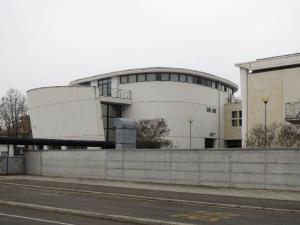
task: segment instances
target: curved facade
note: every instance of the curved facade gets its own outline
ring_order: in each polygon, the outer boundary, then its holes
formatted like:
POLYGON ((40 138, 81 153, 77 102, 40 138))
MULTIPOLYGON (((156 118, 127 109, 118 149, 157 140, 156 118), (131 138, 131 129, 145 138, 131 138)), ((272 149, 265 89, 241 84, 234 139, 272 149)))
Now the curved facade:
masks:
MULTIPOLYGON (((54 99, 50 96, 59 92, 66 92, 62 96, 70 95, 72 100, 61 100, 65 97, 58 98, 60 102, 56 102, 53 106, 56 110, 60 110, 59 104, 66 108, 66 104, 75 104, 84 111, 83 106, 85 101, 94 101, 95 107, 89 107, 88 112, 73 113, 72 117, 80 120, 80 114, 86 115, 84 119, 80 121, 74 121, 74 119, 69 119, 67 114, 71 113, 72 110, 65 109, 67 113, 63 112, 66 121, 71 124, 73 120, 77 127, 84 126, 83 121, 88 121, 89 126, 93 133, 90 137, 93 140, 101 140, 106 139, 113 140, 114 136, 112 124, 113 118, 118 117, 123 117, 132 119, 136 121, 143 119, 166 118, 170 129, 170 134, 168 138, 172 140, 174 144, 180 148, 189 148, 190 129, 188 120, 192 119, 192 148, 211 147, 224 147, 224 104, 237 90, 237 85, 225 79, 203 72, 192 70, 173 68, 157 68, 151 68, 137 69, 121 71, 94 76, 72 81, 68 87, 55 87, 43 89, 35 89, 28 91, 29 104, 31 116, 36 117, 42 113, 37 113, 37 108, 43 108, 49 112, 49 104, 46 104, 47 98, 54 99), (90 92, 88 96, 84 99, 76 101, 76 99, 82 98, 82 93, 90 92), (92 115, 89 117, 89 110, 92 115), (95 132, 99 128, 99 133, 95 132), (37 101, 39 97, 41 101, 37 101)), ((59 136, 51 135, 52 138, 72 137, 72 135, 63 134, 61 131, 59 136)), ((33 122, 37 127, 41 120, 32 118, 33 122)), ((37 135, 41 132, 33 130, 33 136, 37 135)), ((77 139, 80 134, 73 137, 77 139)), ((69 127, 69 132, 73 129, 69 127)), ((92 132, 85 131, 87 134, 92 132)), ((47 138, 46 134, 42 137, 47 138)))

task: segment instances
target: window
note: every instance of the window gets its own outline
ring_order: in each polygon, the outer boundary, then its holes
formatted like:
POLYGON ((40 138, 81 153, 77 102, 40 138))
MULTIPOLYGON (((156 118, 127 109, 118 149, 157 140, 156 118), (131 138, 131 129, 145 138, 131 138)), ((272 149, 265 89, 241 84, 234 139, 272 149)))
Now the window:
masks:
POLYGON ((141 74, 137 75, 137 80, 138 82, 142 82, 146 80, 146 75, 144 74, 141 74))
POLYGON ((173 81, 178 81, 178 74, 171 74, 170 76, 170 80, 173 81))
POLYGON ((237 118, 237 114, 238 116, 237 112, 238 111, 232 111, 232 118, 237 118))
POLYGON ((242 111, 239 111, 239 118, 242 118, 242 111))
POLYGON ((91 83, 89 82, 82 82, 84 83, 79 83, 80 86, 90 86, 91 83))
POLYGON ((98 85, 101 97, 102 96, 111 96, 111 79, 109 78, 110 79, 106 79, 98 80, 98 85))
POLYGON ((121 106, 117 105, 113 105, 107 104, 102 103, 101 105, 102 117, 104 130, 105 136, 105 140, 108 141, 115 142, 115 135, 116 131, 114 125, 114 119, 116 118, 120 118, 121 116, 121 106))
POLYGON ((129 83, 131 83, 136 82, 136 75, 129 75, 128 79, 129 83))
POLYGON ((207 112, 211 112, 211 108, 209 107, 207 107, 206 110, 207 112))
POLYGON ((206 82, 206 86, 211 87, 212 87, 212 81, 207 79, 206 82))
POLYGON ((121 76, 120 79, 120 83, 128 83, 128 76, 121 76))
POLYGON ((217 82, 215 82, 215 87, 214 85, 215 89, 219 89, 219 83, 217 82))
POLYGON ((147 74, 147 81, 156 81, 156 74, 147 74))
POLYGON ((188 75, 187 78, 187 82, 189 83, 193 83, 193 76, 192 75, 188 75))
POLYGON ((187 78, 185 74, 180 74, 179 77, 179 81, 182 82, 186 82, 187 80, 187 78))
POLYGON ((239 119, 239 126, 242 126, 242 119, 239 119))
POLYGON ((193 83, 198 84, 198 77, 197 76, 193 76, 193 83))
POLYGON ((163 73, 162 75, 161 73, 161 80, 164 81, 169 81, 170 79, 169 74, 167 74, 163 73))
POLYGON ((216 113, 216 109, 214 107, 212 110, 213 113, 216 113))
POLYGON ((232 126, 237 126, 238 124, 237 125, 237 120, 232 120, 232 126))
POLYGON ((198 84, 203 85, 204 85, 205 81, 205 79, 200 77, 198 79, 198 84))

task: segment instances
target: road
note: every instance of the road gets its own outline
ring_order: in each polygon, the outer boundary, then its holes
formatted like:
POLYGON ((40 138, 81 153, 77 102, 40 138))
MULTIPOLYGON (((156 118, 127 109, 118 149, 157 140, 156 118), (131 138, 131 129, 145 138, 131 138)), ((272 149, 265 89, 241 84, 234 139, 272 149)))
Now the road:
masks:
POLYGON ((151 190, 102 186, 98 185, 89 185, 22 179, 5 179, 5 177, 0 178, 0 224, 10 225, 29 224, 70 224, 74 225, 87 224, 125 224, 124 222, 144 224, 149 224, 149 220, 156 223, 174 224, 178 223, 187 224, 196 224, 205 225, 209 224, 218 225, 238 224, 249 225, 259 224, 270 225, 298 225, 300 220, 300 201, 294 201, 270 200, 214 195, 210 195, 151 190), (238 208, 240 204, 244 208, 238 208), (23 203, 19 206, 17 203, 23 203))

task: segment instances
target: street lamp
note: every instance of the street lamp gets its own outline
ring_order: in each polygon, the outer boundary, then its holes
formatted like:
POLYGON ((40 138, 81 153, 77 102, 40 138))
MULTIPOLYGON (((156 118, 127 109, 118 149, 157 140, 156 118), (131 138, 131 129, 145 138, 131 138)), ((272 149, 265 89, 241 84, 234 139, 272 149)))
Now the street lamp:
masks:
POLYGON ((265 127, 264 125, 265 130, 265 148, 267 148, 267 104, 269 100, 269 97, 267 96, 263 96, 261 99, 265 105, 265 122, 264 120, 265 124, 264 123, 265 127))
POLYGON ((191 119, 188 119, 189 126, 190 130, 190 150, 191 148, 191 135, 192 135, 191 131, 191 127, 193 120, 194 119, 189 118, 191 119))

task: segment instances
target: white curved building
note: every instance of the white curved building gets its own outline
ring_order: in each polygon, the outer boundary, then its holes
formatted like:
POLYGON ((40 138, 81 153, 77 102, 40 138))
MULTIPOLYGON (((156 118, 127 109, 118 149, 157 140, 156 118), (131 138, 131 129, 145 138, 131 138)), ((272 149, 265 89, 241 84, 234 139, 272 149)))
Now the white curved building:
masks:
POLYGON ((192 148, 215 147, 224 147, 224 105, 228 98, 230 100, 239 87, 234 83, 225 79, 203 72, 185 69, 157 67, 127 70, 103 74, 72 81, 69 86, 61 87, 50 87, 33 89, 28 91, 29 112, 31 117, 33 136, 37 138, 47 138, 93 140, 114 140, 113 118, 122 117, 132 119, 136 121, 143 119, 166 118, 170 129, 169 139, 180 148, 188 148, 190 131, 188 120, 192 118, 192 148))

